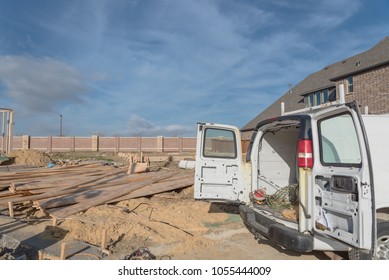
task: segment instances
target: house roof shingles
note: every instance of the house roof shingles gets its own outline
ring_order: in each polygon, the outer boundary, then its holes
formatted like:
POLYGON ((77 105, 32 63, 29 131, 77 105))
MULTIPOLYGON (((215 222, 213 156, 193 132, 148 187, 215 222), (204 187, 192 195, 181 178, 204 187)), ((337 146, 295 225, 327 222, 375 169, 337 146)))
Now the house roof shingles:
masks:
POLYGON ((389 36, 387 36, 377 44, 370 49, 357 55, 345 59, 325 67, 321 70, 314 73, 308 76, 289 91, 282 96, 243 127, 241 131, 249 131, 254 129, 257 124, 262 120, 280 115, 281 109, 281 102, 285 102, 285 110, 289 111, 301 109, 305 107, 303 100, 303 95, 335 86, 335 81, 351 75, 354 75, 378 67, 389 64, 389 36))

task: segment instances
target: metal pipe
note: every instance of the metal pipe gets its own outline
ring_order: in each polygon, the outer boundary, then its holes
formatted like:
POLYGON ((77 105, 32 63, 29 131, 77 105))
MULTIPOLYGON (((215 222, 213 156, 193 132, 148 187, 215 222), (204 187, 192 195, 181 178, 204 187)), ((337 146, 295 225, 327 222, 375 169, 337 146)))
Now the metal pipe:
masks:
POLYGON ((11 109, 9 113, 8 130, 8 138, 7 153, 10 153, 12 149, 12 137, 13 133, 14 117, 14 111, 12 110, 11 109))
POLYGON ((283 102, 281 102, 281 114, 282 116, 285 112, 285 103, 283 102))
POLYGON ((59 136, 62 137, 62 114, 58 115, 60 116, 60 129, 59 136))
POLYGON ((340 104, 344 104, 345 102, 345 93, 344 84, 340 84, 339 87, 339 102, 340 104))

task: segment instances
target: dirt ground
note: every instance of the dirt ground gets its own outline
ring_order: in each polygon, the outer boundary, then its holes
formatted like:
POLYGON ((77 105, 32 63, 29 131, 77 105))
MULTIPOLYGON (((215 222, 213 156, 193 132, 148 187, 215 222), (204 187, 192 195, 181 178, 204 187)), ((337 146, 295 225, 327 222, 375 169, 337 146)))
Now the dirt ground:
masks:
POLYGON ((158 259, 187 260, 227 260, 264 259, 277 260, 300 259, 306 260, 329 259, 324 253, 298 254, 284 249, 268 242, 258 243, 250 232, 244 226, 239 216, 238 207, 193 200, 193 186, 177 192, 166 193, 147 198, 139 198, 120 202, 114 205, 104 205, 92 208, 83 213, 71 216, 60 222, 59 227, 67 232, 64 241, 78 240, 99 246, 101 242, 102 231, 106 230, 107 248, 112 254, 107 258, 112 259, 123 259, 138 249, 145 247, 158 259))
MULTIPOLYGON (((60 221, 58 227, 66 231, 63 241, 70 241, 77 240, 100 246, 104 230, 106 234, 106 248, 111 252, 109 259, 123 259, 139 248, 146 247, 158 259, 194 260, 199 259, 209 260, 218 259, 266 259, 275 260, 298 259, 330 259, 324 253, 302 254, 297 254, 276 246, 268 242, 258 243, 242 223, 236 206, 227 205, 193 200, 193 186, 172 192, 146 197, 122 201, 115 204, 98 206, 60 221)), ((28 164, 34 163, 38 165, 52 161, 58 161, 58 155, 53 155, 46 157, 38 153, 29 155, 25 152, 20 152, 14 155, 22 159, 29 160, 28 164)), ((44 215, 38 212, 27 219, 34 220, 46 219, 44 215)), ((178 168, 177 163, 161 163, 166 168, 178 168)), ((96 156, 112 160, 109 156, 100 154, 96 156)), ((41 223, 41 226, 49 225, 50 221, 41 223)), ((187 170, 188 173, 194 173, 194 170, 187 170)))
MULTIPOLYGON (((73 215, 59 222, 58 227, 66 232, 63 241, 72 241, 77 240, 100 246, 103 229, 106 231, 107 249, 112 253, 106 258, 115 260, 123 259, 138 249, 145 247, 158 259, 187 260, 250 260, 260 259, 279 260, 299 259, 306 260, 329 259, 324 253, 298 254, 284 249, 268 242, 258 243, 250 232, 244 226, 239 216, 237 207, 193 200, 193 187, 189 187, 178 192, 166 193, 147 198, 139 198, 120 202, 114 205, 103 205, 91 208, 85 212, 73 215)), ((42 229, 51 224, 50 220, 39 224, 42 229)), ((40 217, 38 212, 35 217, 30 217, 32 221, 36 218, 44 219, 44 215, 40 217)))

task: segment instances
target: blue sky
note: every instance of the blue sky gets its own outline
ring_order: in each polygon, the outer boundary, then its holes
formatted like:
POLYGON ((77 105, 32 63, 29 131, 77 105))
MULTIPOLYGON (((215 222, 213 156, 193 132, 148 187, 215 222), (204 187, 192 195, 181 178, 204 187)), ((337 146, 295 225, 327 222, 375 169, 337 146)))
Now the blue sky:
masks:
POLYGON ((231 124, 241 127, 288 90, 288 84, 296 84, 310 74, 329 64, 367 50, 389 34, 389 1, 383 0, 256 0, 77 0, 57 1, 0 0, 0 108, 15 108, 15 134, 44 135, 59 135, 60 113, 63 117, 63 134, 68 135, 87 136, 91 134, 133 136, 196 136, 196 122, 203 121, 231 124))

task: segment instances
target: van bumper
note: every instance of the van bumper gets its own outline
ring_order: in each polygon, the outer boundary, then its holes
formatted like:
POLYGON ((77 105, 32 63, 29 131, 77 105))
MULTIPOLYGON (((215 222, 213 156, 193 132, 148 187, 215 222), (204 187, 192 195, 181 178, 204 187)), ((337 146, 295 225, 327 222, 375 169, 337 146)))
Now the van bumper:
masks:
POLYGON ((246 205, 241 205, 239 208, 240 215, 244 222, 247 227, 251 230, 254 235, 259 234, 280 245, 286 248, 294 251, 303 252, 309 252, 313 251, 313 237, 310 235, 301 234, 301 233, 294 229, 289 228, 284 225, 272 220, 265 216, 261 214, 254 211, 253 209, 246 205))

